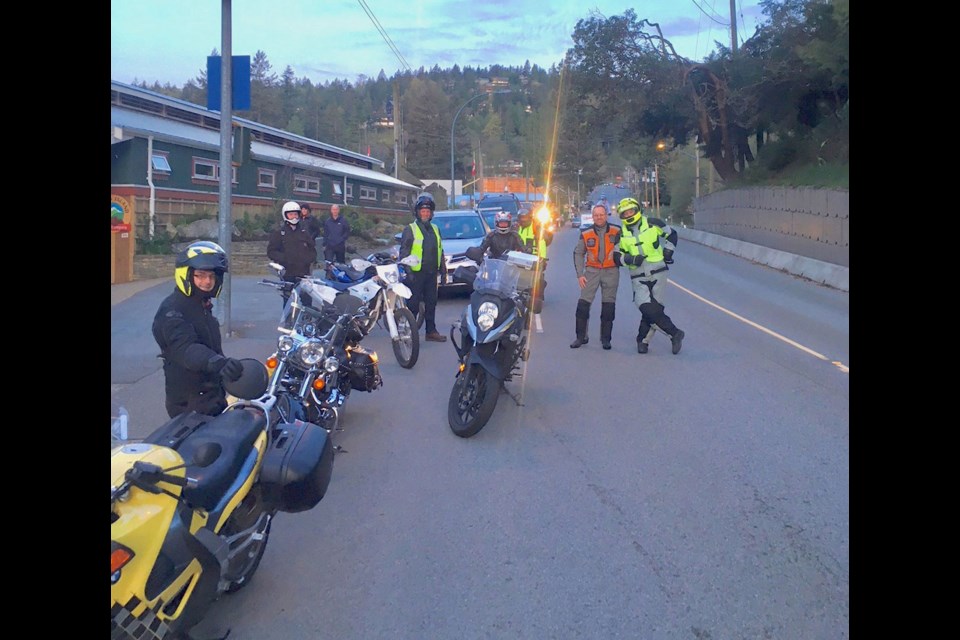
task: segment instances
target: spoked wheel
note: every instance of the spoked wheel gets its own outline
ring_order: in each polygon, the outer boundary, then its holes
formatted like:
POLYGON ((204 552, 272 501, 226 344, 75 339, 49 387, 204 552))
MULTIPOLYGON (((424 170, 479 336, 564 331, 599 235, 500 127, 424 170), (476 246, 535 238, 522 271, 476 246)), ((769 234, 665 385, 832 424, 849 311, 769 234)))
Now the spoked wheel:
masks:
POLYGON ((464 438, 469 438, 479 432, 491 417, 498 400, 500 385, 480 364, 472 364, 458 376, 452 388, 448 404, 448 422, 455 435, 464 438))
POLYGON ((425 316, 425 303, 421 301, 417 310, 415 314, 416 320, 416 326, 418 330, 422 327, 424 322, 425 316))
POLYGON ((416 326, 416 320, 412 312, 406 307, 395 308, 394 315, 399 339, 392 342, 393 351, 401 367, 409 369, 416 364, 419 354, 419 332, 416 326))

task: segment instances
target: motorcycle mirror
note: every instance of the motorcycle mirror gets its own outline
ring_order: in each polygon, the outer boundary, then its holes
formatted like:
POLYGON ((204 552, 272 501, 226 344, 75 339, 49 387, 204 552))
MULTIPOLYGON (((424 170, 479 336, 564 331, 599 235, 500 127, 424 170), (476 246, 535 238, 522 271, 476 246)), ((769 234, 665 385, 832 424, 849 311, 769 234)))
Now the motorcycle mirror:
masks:
POLYGON ((467 249, 465 252, 466 257, 475 262, 479 264, 483 259, 483 252, 479 246, 475 246, 467 249))
POLYGON ((111 431, 112 439, 118 441, 126 441, 128 438, 128 413, 125 408, 121 406, 119 409, 118 416, 112 423, 111 431))
POLYGON ((267 389, 268 377, 266 366, 255 358, 244 358, 239 360, 243 366, 243 372, 237 380, 224 380, 223 386, 228 393, 238 398, 250 400, 261 397, 267 389))

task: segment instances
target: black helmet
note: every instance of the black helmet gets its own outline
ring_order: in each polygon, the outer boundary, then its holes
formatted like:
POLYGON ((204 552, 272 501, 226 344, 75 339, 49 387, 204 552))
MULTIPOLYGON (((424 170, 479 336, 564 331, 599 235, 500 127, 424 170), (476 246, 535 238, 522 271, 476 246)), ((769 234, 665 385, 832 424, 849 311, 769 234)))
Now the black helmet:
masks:
POLYGON ((230 394, 238 398, 250 400, 258 398, 264 394, 268 385, 268 374, 265 365, 253 358, 239 359, 243 367, 240 377, 235 380, 224 380, 223 385, 225 390, 230 394))
POLYGON ((414 220, 419 219, 419 210, 424 207, 430 208, 431 214, 429 220, 433 220, 433 212, 437 209, 433 197, 428 193, 422 193, 417 199, 413 207, 414 220))
POLYGON ((204 295, 211 297, 217 297, 222 287, 224 273, 228 272, 228 261, 226 253, 220 245, 211 241, 195 241, 188 246, 177 255, 175 263, 175 281, 177 286, 185 295, 190 296, 193 292, 193 273, 196 269, 212 271, 216 274, 216 284, 212 292, 204 295))

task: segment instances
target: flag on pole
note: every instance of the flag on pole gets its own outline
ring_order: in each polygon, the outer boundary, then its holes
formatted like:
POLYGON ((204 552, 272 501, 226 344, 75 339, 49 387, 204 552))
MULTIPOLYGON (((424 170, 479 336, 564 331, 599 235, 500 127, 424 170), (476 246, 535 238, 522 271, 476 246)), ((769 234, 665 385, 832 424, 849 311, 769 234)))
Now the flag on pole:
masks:
POLYGON ((471 176, 475 176, 476 174, 476 164, 474 161, 471 166, 471 176))

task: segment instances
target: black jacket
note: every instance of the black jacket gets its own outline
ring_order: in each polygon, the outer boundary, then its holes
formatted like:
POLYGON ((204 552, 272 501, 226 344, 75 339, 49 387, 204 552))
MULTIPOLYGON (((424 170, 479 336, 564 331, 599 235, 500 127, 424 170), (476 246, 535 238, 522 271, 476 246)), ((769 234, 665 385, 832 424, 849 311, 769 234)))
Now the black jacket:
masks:
POLYGON ((524 251, 524 245, 522 240, 516 231, 511 230, 507 233, 499 233, 496 231, 489 232, 481 243, 480 248, 485 252, 489 251, 489 255, 493 258, 502 258, 505 253, 509 251, 524 251))
POLYGON ((166 404, 168 412, 172 417, 182 412, 192 410, 211 415, 219 414, 226 406, 225 393, 219 373, 207 373, 207 366, 211 359, 223 355, 219 322, 212 313, 209 299, 198 295, 186 296, 178 288, 160 303, 153 321, 152 331, 164 361, 166 404))
MULTIPOLYGON (((442 267, 444 258, 441 241, 438 249, 438 239, 434 231, 432 222, 424 223, 418 220, 413 224, 417 224, 424 237, 422 247, 421 272, 438 273, 438 250, 440 255, 440 267, 442 267)), ((410 225, 406 225, 402 231, 399 255, 399 260, 411 254, 414 238, 413 231, 410 225)))
POLYGON ((321 221, 317 218, 311 215, 302 218, 300 224, 305 226, 314 240, 321 235, 323 226, 321 221))
POLYGON ((311 274, 311 264, 317 261, 317 252, 315 242, 305 224, 298 224, 292 227, 286 223, 282 223, 281 227, 272 232, 268 242, 267 253, 269 259, 284 266, 286 270, 285 278, 298 278, 311 274))
POLYGON ((322 227, 324 239, 324 247, 333 249, 344 248, 347 240, 350 234, 350 226, 341 213, 335 221, 332 216, 324 220, 322 227))

